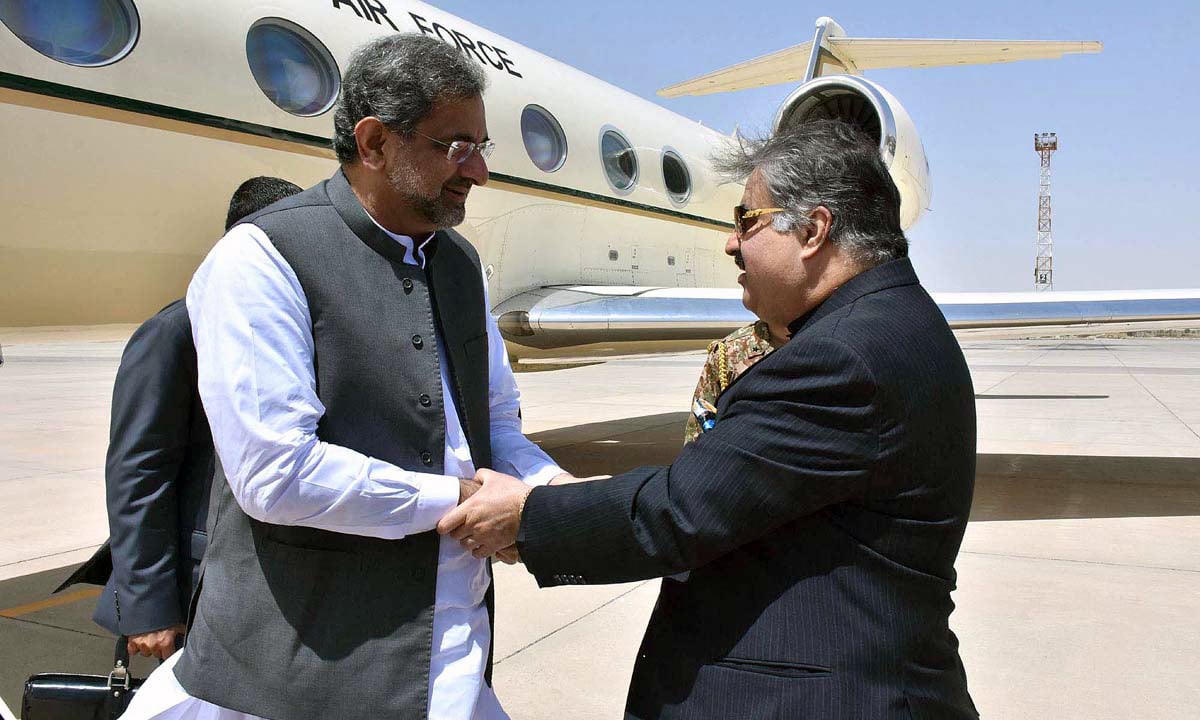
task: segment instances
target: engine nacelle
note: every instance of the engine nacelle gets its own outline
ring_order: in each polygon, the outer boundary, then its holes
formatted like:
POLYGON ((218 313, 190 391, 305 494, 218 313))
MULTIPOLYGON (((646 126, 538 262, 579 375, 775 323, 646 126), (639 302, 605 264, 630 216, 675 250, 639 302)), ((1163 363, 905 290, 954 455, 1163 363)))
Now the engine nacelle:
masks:
POLYGON ((801 85, 783 103, 775 119, 775 130, 820 119, 834 119, 856 124, 878 142, 882 157, 901 195, 901 227, 907 230, 929 206, 931 191, 928 165, 923 146, 910 117, 898 100, 881 86, 857 76, 839 75, 815 79, 801 85))

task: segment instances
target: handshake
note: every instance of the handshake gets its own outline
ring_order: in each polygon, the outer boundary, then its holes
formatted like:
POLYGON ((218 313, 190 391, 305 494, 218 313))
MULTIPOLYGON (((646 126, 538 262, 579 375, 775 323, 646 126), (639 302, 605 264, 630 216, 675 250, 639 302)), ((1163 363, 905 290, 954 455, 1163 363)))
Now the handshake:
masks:
MULTIPOLYGON (((458 541, 477 558, 494 557, 511 565, 520 559, 515 545, 526 500, 534 488, 512 476, 486 469, 477 470, 474 479, 460 478, 459 505, 443 517, 437 525, 437 531, 458 541)), ((549 484, 558 485, 610 478, 606 475, 576 478, 567 472, 552 478, 549 484)))

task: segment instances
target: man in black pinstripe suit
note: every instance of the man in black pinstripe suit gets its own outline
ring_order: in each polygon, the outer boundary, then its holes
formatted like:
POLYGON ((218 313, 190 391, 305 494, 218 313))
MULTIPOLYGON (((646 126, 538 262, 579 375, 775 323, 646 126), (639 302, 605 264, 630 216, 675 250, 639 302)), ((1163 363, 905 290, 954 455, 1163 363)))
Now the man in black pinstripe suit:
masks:
POLYGON ((629 718, 949 718, 976 718, 955 636, 949 627, 956 558, 969 514, 975 466, 975 411, 971 380, 962 353, 944 318, 915 275, 899 223, 899 195, 871 139, 848 125, 821 121, 743 146, 722 164, 733 175, 749 179, 726 249, 741 269, 745 305, 789 341, 737 379, 719 399, 717 422, 668 467, 640 468, 608 480, 532 490, 496 473, 480 471, 483 488, 438 527, 484 556, 515 542, 523 560, 542 586, 623 582, 665 576, 636 664, 626 705, 629 718))

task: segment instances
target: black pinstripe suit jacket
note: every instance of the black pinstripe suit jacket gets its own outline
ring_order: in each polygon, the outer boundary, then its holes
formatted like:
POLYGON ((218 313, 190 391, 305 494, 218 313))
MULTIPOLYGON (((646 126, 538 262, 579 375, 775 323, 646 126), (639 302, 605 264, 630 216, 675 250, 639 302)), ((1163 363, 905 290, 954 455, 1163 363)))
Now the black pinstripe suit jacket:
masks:
POLYGON ((962 352, 937 306, 920 285, 908 259, 876 267, 851 279, 814 311, 792 323, 793 339, 740 377, 720 398, 717 426, 686 447, 671 467, 641 468, 605 481, 534 489, 525 506, 518 549, 540 585, 611 583, 691 572, 665 579, 637 659, 627 702, 629 718, 975 718, 956 639, 948 626, 957 555, 970 509, 975 466, 975 416, 972 384, 962 352))

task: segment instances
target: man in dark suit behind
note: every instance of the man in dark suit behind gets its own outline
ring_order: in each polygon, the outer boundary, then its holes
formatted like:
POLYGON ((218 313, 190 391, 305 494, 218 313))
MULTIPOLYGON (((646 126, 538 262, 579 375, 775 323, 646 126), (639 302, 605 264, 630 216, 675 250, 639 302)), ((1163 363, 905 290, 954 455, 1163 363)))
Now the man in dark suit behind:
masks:
MULTIPOLYGON (((89 571, 66 582, 98 580, 106 583, 93 619, 114 634, 128 635, 130 652, 165 658, 175 650, 177 637, 183 633, 188 604, 207 542, 205 528, 210 484, 214 469, 212 439, 196 386, 196 357, 187 310, 182 299, 172 303, 137 328, 124 349, 114 384, 109 444, 105 472, 110 539, 87 564, 89 571)), ((226 231, 244 217, 301 190, 299 186, 275 177, 254 177, 241 184, 231 198, 226 220, 226 231)))
POLYGON ((899 220, 899 196, 873 141, 846 124, 823 122, 786 131, 735 150, 723 168, 748 181, 725 250, 742 270, 743 302, 760 318, 791 333, 788 342, 738 378, 720 398, 716 424, 667 467, 640 468, 608 480, 537 489, 519 488, 502 475, 481 470, 482 489, 438 526, 482 555, 513 542, 541 586, 622 582, 666 576, 637 659, 626 706, 630 718, 976 718, 955 636, 948 625, 958 552, 970 509, 975 465, 975 416, 972 384, 962 353, 942 315, 913 272, 899 220))

